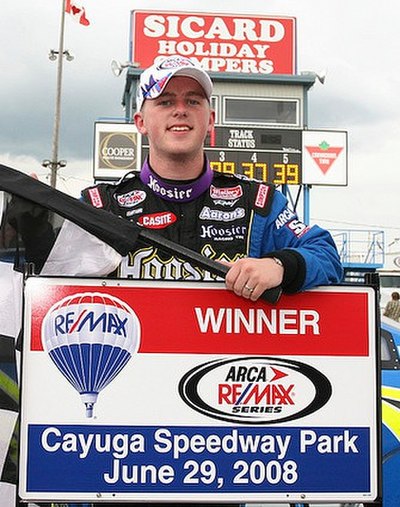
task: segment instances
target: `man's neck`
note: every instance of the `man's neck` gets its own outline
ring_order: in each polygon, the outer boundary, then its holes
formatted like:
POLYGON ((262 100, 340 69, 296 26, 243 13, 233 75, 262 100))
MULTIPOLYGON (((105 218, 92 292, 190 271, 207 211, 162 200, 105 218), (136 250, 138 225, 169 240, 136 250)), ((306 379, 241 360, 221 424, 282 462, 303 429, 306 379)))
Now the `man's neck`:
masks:
POLYGON ((160 198, 168 201, 181 202, 188 202, 192 201, 209 189, 213 179, 213 172, 207 163, 204 172, 196 177, 191 179, 188 178, 177 181, 175 173, 172 178, 162 177, 151 168, 147 159, 144 163, 140 172, 140 179, 144 185, 148 187, 160 198))
POLYGON ((149 157, 150 167, 162 178, 174 180, 192 180, 200 176, 204 167, 204 155, 202 152, 194 157, 192 156, 186 156, 178 155, 175 157, 172 156, 168 158, 163 157, 161 158, 157 156, 157 154, 150 152, 149 157))

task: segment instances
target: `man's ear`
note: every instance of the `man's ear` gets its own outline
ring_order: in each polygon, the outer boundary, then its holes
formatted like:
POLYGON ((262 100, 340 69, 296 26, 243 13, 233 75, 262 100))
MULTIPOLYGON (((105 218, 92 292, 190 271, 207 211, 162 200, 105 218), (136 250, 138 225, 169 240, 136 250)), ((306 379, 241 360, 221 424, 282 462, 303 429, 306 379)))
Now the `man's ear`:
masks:
POLYGON ((134 117, 134 122, 137 129, 139 133, 143 135, 147 135, 147 130, 144 124, 144 121, 142 112, 138 111, 140 112, 135 112, 134 117))
POLYGON ((209 122, 207 130, 207 132, 209 135, 212 131, 215 125, 215 112, 216 111, 212 110, 210 112, 209 122))

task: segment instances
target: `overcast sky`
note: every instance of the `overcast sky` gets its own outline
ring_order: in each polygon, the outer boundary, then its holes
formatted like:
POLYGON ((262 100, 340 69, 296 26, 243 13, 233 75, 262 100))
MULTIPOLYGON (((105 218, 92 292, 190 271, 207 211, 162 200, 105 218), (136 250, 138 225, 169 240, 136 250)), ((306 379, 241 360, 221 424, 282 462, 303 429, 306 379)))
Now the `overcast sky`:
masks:
MULTIPOLYGON (((398 4, 395 0, 352 2, 345 0, 298 0, 264 1, 256 0, 178 1, 148 0, 144 2, 129 0, 81 0, 91 24, 88 28, 80 26, 67 16, 65 27, 65 48, 73 52, 75 59, 64 64, 59 158, 68 160, 68 166, 59 171, 58 189, 74 194, 92 182, 92 166, 94 122, 99 119, 123 118, 124 114, 121 101, 125 80, 124 74, 117 78, 112 74, 110 64, 113 59, 124 62, 128 59, 130 11, 136 9, 294 16, 297 20, 297 54, 298 72, 328 70, 324 86, 317 82, 309 93, 309 128, 347 130, 349 143, 349 187, 314 187, 311 191, 311 220, 331 229, 385 229, 387 245, 400 235, 400 219, 397 209, 400 190, 400 165, 397 159, 400 134, 400 67, 397 60, 400 50, 397 12, 398 4)), ((51 158, 57 65, 48 59, 48 51, 59 47, 61 0, 1 0, 0 27, 0 66, 2 73, 0 88, 0 162, 27 172, 36 171, 45 182, 47 172, 41 165, 42 159, 51 158)))

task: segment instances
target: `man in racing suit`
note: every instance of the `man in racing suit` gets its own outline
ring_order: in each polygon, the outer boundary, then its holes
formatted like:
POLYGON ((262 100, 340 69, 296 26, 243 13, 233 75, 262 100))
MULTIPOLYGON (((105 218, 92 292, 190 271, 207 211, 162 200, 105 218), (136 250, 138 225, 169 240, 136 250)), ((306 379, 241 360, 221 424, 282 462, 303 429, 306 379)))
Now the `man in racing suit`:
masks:
MULTIPOLYGON (((249 257, 258 259, 271 257, 274 264, 282 263, 284 267, 282 285, 284 292, 296 292, 317 285, 337 282, 341 271, 336 251, 329 233, 317 226, 309 227, 300 222, 296 214, 287 207, 287 202, 283 195, 271 186, 233 176, 227 176, 213 172, 205 160, 205 170, 197 180, 183 185, 161 179, 150 167, 147 160, 140 173, 129 173, 118 185, 100 184, 83 191, 83 198, 95 206, 106 209, 122 217, 136 222, 145 228, 152 229, 166 238, 198 252, 207 257, 219 261, 232 262, 249 257)), ((137 248, 122 260, 119 276, 135 279, 191 280, 212 280, 214 276, 183 260, 174 258, 148 246, 138 244, 137 248)), ((249 291, 245 289, 243 295, 247 296, 249 291)))
MULTIPOLYGON (((184 57, 172 56, 142 72, 137 95, 137 111, 134 118, 139 132, 149 138, 149 156, 139 173, 129 173, 118 185, 102 184, 86 189, 82 198, 96 207, 105 209, 149 229, 153 229, 163 236, 214 260, 223 262, 231 267, 226 277, 226 286, 237 294, 255 301, 266 289, 281 285, 285 292, 292 293, 319 285, 338 282, 343 272, 333 240, 328 232, 315 225, 311 227, 298 220, 297 214, 288 208, 286 198, 272 186, 241 177, 221 174, 212 171, 204 155, 203 146, 205 138, 214 126, 214 113, 210 107, 209 101, 212 91, 212 83, 208 75, 195 63, 184 57)), ((120 265, 120 275, 134 279, 211 280, 212 276, 186 261, 166 255, 154 248, 140 244, 120 265)))

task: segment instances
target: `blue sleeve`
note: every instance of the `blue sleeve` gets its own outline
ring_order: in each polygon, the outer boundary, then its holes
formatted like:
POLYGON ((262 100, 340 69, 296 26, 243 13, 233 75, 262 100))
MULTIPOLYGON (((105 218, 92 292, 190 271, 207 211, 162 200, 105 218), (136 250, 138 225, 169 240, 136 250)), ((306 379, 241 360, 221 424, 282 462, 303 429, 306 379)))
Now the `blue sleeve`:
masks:
POLYGON ((277 190, 274 194, 270 212, 266 217, 255 214, 252 225, 249 256, 254 257, 277 257, 281 259, 285 268, 284 291, 289 292, 295 292, 308 289, 320 285, 326 285, 340 282, 343 275, 343 270, 335 243, 329 232, 316 225, 309 226, 300 221, 296 213, 289 209, 287 199, 277 190))

